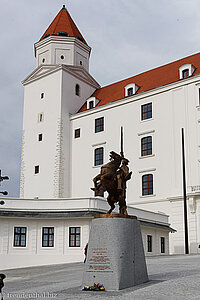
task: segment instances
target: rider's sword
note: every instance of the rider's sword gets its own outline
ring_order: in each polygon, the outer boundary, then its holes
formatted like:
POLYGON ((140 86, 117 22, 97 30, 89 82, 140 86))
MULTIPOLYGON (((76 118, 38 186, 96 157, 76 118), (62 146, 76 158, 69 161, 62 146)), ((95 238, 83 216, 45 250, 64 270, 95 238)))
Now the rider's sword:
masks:
POLYGON ((123 128, 121 125, 121 150, 120 154, 123 158, 124 157, 123 144, 123 128))

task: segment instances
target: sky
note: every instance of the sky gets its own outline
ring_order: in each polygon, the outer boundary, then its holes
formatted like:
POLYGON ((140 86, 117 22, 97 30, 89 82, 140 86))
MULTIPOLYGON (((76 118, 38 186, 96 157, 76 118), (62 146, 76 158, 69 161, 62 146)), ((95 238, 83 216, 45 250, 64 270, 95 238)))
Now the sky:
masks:
POLYGON ((19 197, 21 150, 23 107, 23 87, 21 83, 35 68, 34 45, 40 38, 64 4, 84 37, 92 49, 90 61, 90 74, 103 86, 127 78, 145 71, 190 55, 200 51, 200 25, 199 10, 200 0, 83 0, 16 0, 0 0, 0 26, 1 30, 0 53, 0 108, 1 112, 0 125, 0 167, 3 175, 8 175, 11 180, 2 182, 0 191, 8 190, 10 197, 19 197))

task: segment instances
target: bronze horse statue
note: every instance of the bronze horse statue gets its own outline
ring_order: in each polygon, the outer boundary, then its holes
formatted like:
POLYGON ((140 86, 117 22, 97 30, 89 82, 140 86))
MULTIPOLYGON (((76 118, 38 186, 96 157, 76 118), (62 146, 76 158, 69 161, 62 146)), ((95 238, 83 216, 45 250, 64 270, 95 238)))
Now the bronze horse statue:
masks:
MULTIPOLYGON (((125 198, 125 189, 118 188, 118 181, 117 177, 119 176, 120 171, 120 167, 122 160, 125 160, 122 156, 118 154, 111 150, 110 155, 110 162, 109 162, 101 167, 100 175, 99 173, 93 180, 94 184, 94 188, 92 188, 96 195, 98 194, 101 187, 102 187, 103 191, 107 191, 108 195, 107 199, 108 203, 111 207, 109 211, 106 213, 110 214, 113 211, 115 207, 115 203, 119 202, 119 210, 121 214, 123 214, 127 215, 127 210, 125 198)), ((131 178, 131 177, 132 172, 128 174, 129 178, 125 180, 127 180, 131 178)))

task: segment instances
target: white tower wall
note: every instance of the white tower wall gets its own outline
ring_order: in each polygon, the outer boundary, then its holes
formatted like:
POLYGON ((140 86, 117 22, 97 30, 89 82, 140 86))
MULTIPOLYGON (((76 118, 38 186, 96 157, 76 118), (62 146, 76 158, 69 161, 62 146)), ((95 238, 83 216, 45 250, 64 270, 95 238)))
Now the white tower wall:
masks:
POLYGON ((89 59, 91 48, 77 39, 78 38, 70 37, 50 36, 40 41, 35 44, 36 63, 36 67, 42 64, 62 64, 69 65, 80 66, 84 67, 89 72, 89 59))

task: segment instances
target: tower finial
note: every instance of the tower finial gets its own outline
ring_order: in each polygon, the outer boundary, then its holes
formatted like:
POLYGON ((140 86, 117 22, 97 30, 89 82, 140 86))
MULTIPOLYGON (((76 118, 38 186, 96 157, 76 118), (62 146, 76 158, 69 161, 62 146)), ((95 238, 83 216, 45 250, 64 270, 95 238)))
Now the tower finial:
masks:
POLYGON ((63 7, 64 10, 66 8, 64 4, 63 7))

